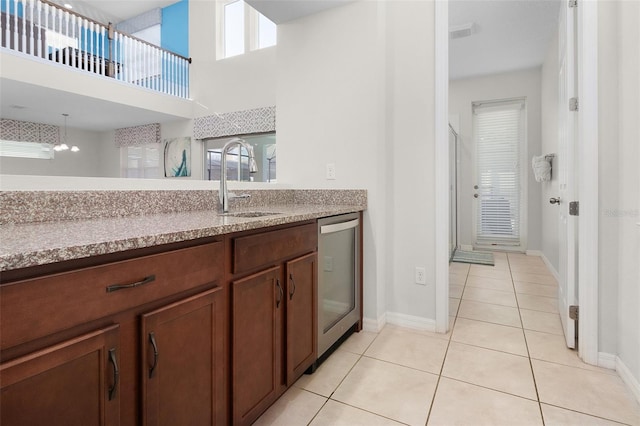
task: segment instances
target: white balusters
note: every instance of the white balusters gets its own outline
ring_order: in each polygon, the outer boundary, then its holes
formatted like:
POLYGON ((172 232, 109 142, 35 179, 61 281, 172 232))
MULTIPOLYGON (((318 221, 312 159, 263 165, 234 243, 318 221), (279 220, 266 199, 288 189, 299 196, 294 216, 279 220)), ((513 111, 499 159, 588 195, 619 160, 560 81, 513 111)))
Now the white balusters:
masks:
POLYGON ((37 22, 34 22, 34 29, 36 32, 36 44, 35 55, 39 57, 44 57, 43 45, 42 26, 42 4, 40 1, 36 1, 36 10, 37 22))
POLYGON ((107 27, 52 3, 39 0, 0 0, 5 12, 1 18, 3 46, 30 55, 51 60, 61 64, 81 70, 107 76, 111 67, 109 60, 113 63, 113 78, 151 90, 185 98, 189 97, 189 61, 185 58, 116 31, 110 31, 107 27), (108 38, 113 32, 113 39, 108 38))
POLYGON ((25 10, 24 13, 25 21, 29 15, 29 25, 28 32, 29 32, 27 52, 33 55, 35 54, 34 37, 34 31, 36 30, 34 22, 34 7, 33 0, 30 0, 24 5, 28 7, 28 10, 25 10))

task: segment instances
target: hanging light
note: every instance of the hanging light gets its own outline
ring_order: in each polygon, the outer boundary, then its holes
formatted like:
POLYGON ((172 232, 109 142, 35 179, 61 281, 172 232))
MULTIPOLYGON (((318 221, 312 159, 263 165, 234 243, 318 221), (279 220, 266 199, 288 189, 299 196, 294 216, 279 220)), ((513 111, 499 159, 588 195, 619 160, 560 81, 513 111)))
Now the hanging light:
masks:
MULTIPOLYGON (((69 150, 69 146, 67 144, 68 139, 67 124, 67 119, 69 115, 68 113, 63 113, 64 119, 64 133, 62 143, 55 144, 53 149, 56 151, 64 151, 69 150)), ((72 152, 78 152, 79 150, 78 146, 74 145, 70 148, 72 152)))

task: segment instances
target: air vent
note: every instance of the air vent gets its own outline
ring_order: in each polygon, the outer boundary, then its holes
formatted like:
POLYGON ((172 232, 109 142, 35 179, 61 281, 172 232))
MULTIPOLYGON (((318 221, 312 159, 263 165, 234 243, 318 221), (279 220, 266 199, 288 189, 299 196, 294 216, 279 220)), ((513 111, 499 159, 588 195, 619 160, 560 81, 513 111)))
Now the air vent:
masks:
POLYGON ((474 23, 465 24, 456 26, 451 26, 449 32, 450 39, 456 39, 461 38, 468 37, 474 34, 476 27, 474 23))

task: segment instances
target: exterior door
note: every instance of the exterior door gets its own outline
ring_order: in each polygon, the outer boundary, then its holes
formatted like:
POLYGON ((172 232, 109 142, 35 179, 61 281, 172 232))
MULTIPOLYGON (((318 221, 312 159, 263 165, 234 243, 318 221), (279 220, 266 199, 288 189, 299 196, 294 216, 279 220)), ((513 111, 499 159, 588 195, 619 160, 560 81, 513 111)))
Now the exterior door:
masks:
POLYGON ((576 162, 577 112, 569 111, 570 99, 577 96, 576 47, 575 8, 568 8, 565 3, 560 9, 559 50, 559 113, 558 156, 559 202, 558 206, 559 222, 559 273, 560 277, 558 298, 559 310, 568 348, 576 348, 576 322, 569 317, 569 306, 577 305, 578 259, 577 253, 578 233, 578 217, 569 214, 569 202, 577 199, 578 192, 576 174, 576 162))
POLYGON ((473 126, 475 153, 476 179, 474 186, 474 246, 480 248, 523 249, 526 237, 523 231, 527 228, 523 225, 526 202, 523 196, 522 186, 525 179, 522 157, 526 151, 526 104, 523 98, 506 100, 473 102, 473 126))

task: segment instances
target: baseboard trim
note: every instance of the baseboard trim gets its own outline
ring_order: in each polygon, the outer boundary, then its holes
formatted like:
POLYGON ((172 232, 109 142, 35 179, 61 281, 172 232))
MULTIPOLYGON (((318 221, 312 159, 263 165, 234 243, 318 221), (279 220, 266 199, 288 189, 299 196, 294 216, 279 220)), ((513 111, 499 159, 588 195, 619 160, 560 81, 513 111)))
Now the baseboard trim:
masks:
POLYGON ((543 257, 544 255, 542 251, 538 250, 526 250, 525 254, 528 256, 532 256, 543 257))
POLYGON ((377 333, 381 331, 385 327, 383 326, 387 323, 386 314, 387 313, 383 313, 378 319, 363 318, 363 330, 372 332, 377 333))
POLYGON ((602 352, 598 352, 598 366, 604 368, 615 370, 616 368, 616 356, 612 354, 602 352))
POLYGON ((432 319, 404 314, 392 312, 387 312, 386 317, 386 322, 391 324, 408 328, 425 331, 436 332, 436 321, 432 319))
POLYGON ((547 267, 555 278, 558 283, 560 282, 559 272, 558 272, 543 252, 540 252, 540 256, 547 267))
POLYGON ((615 358, 615 368, 621 378, 631 391, 635 397, 639 404, 640 402, 640 383, 636 377, 632 373, 620 358, 617 355, 615 358))
POLYGON ((473 246, 471 245, 462 245, 461 243, 460 248, 461 250, 466 251, 473 251, 473 246))

